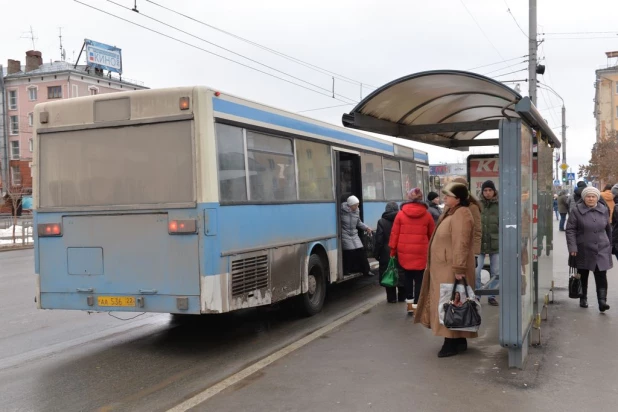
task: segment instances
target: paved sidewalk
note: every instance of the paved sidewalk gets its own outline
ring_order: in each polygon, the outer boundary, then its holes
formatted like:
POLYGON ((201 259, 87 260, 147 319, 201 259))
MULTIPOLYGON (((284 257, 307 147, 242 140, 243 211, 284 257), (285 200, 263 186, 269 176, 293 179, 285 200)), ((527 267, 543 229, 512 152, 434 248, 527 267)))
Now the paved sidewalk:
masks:
POLYGON ((556 229, 554 235, 554 268, 558 289, 547 320, 542 325, 543 346, 530 348, 528 361, 523 371, 508 369, 507 351, 498 344, 498 308, 483 305, 484 322, 479 339, 469 341, 469 348, 466 353, 450 358, 436 358, 442 341, 425 328, 412 324, 412 318, 405 314, 405 305, 383 303, 341 327, 265 368, 193 409, 198 411, 409 411, 491 410, 509 411, 618 411, 618 359, 615 355, 618 341, 618 293, 613 292, 616 269, 609 272, 611 310, 603 315, 598 312, 593 279, 588 287, 594 293, 589 296, 590 308, 580 309, 576 300, 569 299, 566 292, 566 246, 563 234, 556 229))

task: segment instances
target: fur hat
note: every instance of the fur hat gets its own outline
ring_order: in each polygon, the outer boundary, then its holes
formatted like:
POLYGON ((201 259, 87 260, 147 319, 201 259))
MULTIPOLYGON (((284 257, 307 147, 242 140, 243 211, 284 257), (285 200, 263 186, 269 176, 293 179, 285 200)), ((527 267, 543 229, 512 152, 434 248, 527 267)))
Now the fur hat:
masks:
POLYGON ((439 197, 439 194, 435 192, 431 191, 428 195, 427 198, 430 202, 439 197))
POLYGON ((466 200, 469 198, 469 194, 467 186, 461 183, 452 182, 445 187, 442 191, 443 194, 457 198, 461 200, 466 200))
POLYGON ((601 193, 600 195, 600 191, 596 188, 592 186, 587 186, 589 187, 586 187, 582 190, 581 195, 581 196, 583 200, 586 196, 591 194, 596 196, 598 201, 599 198, 600 200, 601 193))
POLYGON ((458 177, 454 179, 453 178, 452 183, 459 183, 465 185, 467 187, 469 187, 469 185, 465 178, 459 177, 458 177))
POLYGON ((482 190, 486 189, 484 188, 489 188, 496 192, 496 188, 494 182, 491 180, 486 180, 482 185, 481 191, 482 190))
POLYGON ((349 207, 356 205, 360 203, 358 198, 356 196, 352 195, 353 196, 348 197, 347 202, 348 206, 351 206, 349 207))

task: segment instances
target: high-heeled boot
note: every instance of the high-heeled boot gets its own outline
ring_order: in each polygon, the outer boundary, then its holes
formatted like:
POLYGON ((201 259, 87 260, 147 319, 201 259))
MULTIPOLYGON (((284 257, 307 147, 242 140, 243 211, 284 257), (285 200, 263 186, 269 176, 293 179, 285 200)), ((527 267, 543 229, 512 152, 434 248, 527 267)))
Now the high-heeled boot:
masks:
POLYGON ((599 308, 599 309, 602 313, 611 308, 610 307, 606 302, 607 298, 607 289, 598 289, 597 292, 599 308))

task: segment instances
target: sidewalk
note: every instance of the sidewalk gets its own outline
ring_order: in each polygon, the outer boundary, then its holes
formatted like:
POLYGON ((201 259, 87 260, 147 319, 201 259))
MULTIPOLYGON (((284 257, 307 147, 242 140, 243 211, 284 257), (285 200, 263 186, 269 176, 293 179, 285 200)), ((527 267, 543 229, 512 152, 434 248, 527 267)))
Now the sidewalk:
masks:
POLYGON ((483 308, 484 322, 478 339, 469 341, 469 351, 451 358, 439 359, 437 355, 443 340, 433 336, 429 330, 412 323, 412 318, 405 315, 405 304, 382 303, 341 327, 272 364, 193 409, 199 411, 445 411, 453 410, 548 411, 616 411, 618 399, 618 360, 615 355, 618 341, 618 294, 615 280, 618 269, 609 271, 609 304, 613 307, 603 316, 597 308, 594 282, 591 278, 588 310, 579 308, 577 300, 569 299, 566 290, 568 272, 565 236, 556 226, 554 236, 554 276, 556 283, 555 303, 550 306, 549 319, 542 324, 542 347, 531 347, 524 371, 508 369, 507 351, 498 344, 499 309, 485 304, 483 308))

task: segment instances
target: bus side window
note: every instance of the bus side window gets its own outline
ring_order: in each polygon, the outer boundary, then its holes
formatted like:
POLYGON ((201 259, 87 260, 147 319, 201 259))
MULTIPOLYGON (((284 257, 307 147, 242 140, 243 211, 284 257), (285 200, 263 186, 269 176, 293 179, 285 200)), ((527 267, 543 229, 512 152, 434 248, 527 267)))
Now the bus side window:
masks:
POLYGON ((244 151, 243 132, 242 128, 221 124, 216 124, 217 149, 218 159, 219 185, 220 201, 247 201, 246 172, 244 151))

